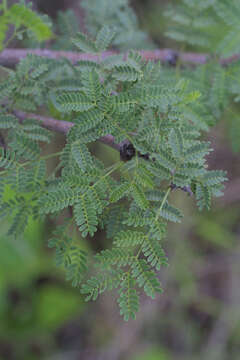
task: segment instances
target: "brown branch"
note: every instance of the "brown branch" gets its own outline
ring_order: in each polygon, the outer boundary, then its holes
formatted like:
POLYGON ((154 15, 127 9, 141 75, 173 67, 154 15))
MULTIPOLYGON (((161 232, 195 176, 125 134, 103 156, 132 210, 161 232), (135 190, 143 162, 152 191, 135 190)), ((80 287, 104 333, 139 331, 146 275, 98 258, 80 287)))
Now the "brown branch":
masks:
MULTIPOLYGON (((74 126, 74 123, 66 121, 60 120, 31 113, 26 113, 18 110, 14 112, 15 116, 19 119, 20 123, 22 123, 24 119, 34 119, 38 120, 41 124, 41 126, 47 129, 52 131, 61 133, 66 135, 70 129, 74 126)), ((113 135, 109 134, 100 138, 97 140, 106 145, 107 145, 116 150, 119 151, 121 160, 125 161, 129 161, 132 157, 136 155, 136 151, 132 144, 127 140, 125 140, 120 143, 116 143, 113 135)), ((172 190, 179 188, 181 190, 187 193, 192 196, 193 194, 189 186, 181 187, 176 186, 175 184, 171 184, 172 190)), ((137 153, 137 156, 144 158, 145 160, 149 160, 149 154, 142 155, 141 153, 137 153)))
POLYGON ((32 54, 53 59, 67 58, 69 60, 73 63, 75 63, 80 60, 98 60, 102 60, 107 57, 114 54, 114 52, 110 51, 103 52, 99 57, 97 55, 66 51, 56 51, 45 49, 4 49, 0 54, 0 65, 14 67, 21 59, 25 58, 28 54, 32 54))
MULTIPOLYGON (((103 52, 99 55, 84 53, 65 51, 56 51, 45 49, 8 49, 3 50, 0 54, 0 65, 14 67, 19 61, 27 56, 27 54, 33 54, 54 59, 66 58, 73 63, 75 63, 80 60, 91 60, 100 61, 111 55, 117 54, 117 51, 107 51, 103 52)), ((163 62, 170 62, 171 58, 176 57, 176 56, 183 62, 195 64, 202 64, 206 63, 209 57, 208 54, 196 53, 191 53, 177 52, 171 49, 156 49, 158 50, 144 51, 140 51, 141 55, 144 60, 159 60, 163 62)))
MULTIPOLYGON (((21 111, 15 111, 14 113, 21 122, 25 119, 30 118, 38 120, 44 128, 45 128, 52 131, 61 133, 66 135, 70 129, 74 126, 74 123, 66 121, 54 119, 55 118, 47 117, 30 113, 26 113, 21 111)), ((114 138, 115 137, 111 135, 107 135, 98 139, 100 142, 113 148, 118 151, 120 151, 120 144, 115 143, 114 138)))
MULTIPOLYGON (((13 49, 7 48, 0 53, 0 65, 11 67, 15 66, 19 61, 27 56, 27 54, 33 54, 54 59, 66 58, 75 64, 78 60, 90 60, 101 61, 110 56, 119 53, 115 51, 106 51, 101 53, 100 55, 84 53, 65 51, 55 51, 47 49, 13 49)), ((144 60, 159 60, 163 62, 169 62, 171 65, 172 59, 177 57, 180 61, 184 63, 197 64, 202 64, 206 63, 210 59, 209 54, 203 53, 180 52, 170 49, 159 49, 155 50, 147 51, 143 50, 139 52, 144 60)), ((236 61, 240 59, 240 55, 237 54, 228 58, 219 60, 222 65, 226 65, 232 62, 236 61)))
POLYGON ((21 122, 26 119, 35 119, 39 121, 43 127, 47 129, 52 131, 59 132, 66 135, 67 133, 74 124, 70 122, 59 120, 49 117, 47 117, 31 113, 27 113, 20 111, 14 111, 14 114, 20 121, 21 122))

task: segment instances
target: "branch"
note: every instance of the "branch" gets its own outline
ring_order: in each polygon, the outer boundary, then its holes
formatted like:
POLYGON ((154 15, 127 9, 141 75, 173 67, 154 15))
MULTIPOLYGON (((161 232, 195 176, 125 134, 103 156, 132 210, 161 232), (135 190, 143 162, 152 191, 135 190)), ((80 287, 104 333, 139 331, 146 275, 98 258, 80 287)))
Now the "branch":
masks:
MULTIPOLYGON (((61 133, 65 135, 67 134, 70 129, 74 126, 74 123, 66 121, 54 119, 55 118, 47 117, 30 113, 26 113, 21 111, 15 111, 14 113, 17 118, 22 122, 24 119, 29 118, 35 119, 39 121, 43 127, 47 129, 52 131, 61 133)), ((105 135, 97 140, 113 148, 118 151, 120 151, 120 144, 115 143, 114 138, 112 135, 105 135)))
MULTIPOLYGON (((7 48, 0 53, 0 65, 11 67, 14 67, 19 61, 27 56, 27 54, 33 54, 54 59, 66 58, 75 64, 78 60, 88 60, 101 61, 110 56, 119 53, 116 51, 106 51, 101 53, 100 55, 94 54, 83 53, 66 51, 55 51, 47 49, 11 49, 7 48)), ((155 49, 157 50, 145 51, 146 50, 139 51, 141 55, 144 60, 159 60, 173 65, 177 58, 183 63, 198 64, 204 64, 212 57, 208 54, 204 53, 178 52, 171 49, 155 49)), ((227 58, 219 60, 222 65, 226 65, 240 59, 240 54, 238 54, 227 58)))
MULTIPOLYGON (((59 132, 66 135, 68 132, 75 124, 71 122, 60 120, 31 113, 27 113, 20 111, 14 111, 15 116, 19 119, 20 123, 23 122, 24 119, 29 118, 38 120, 41 124, 41 126, 47 129, 55 132, 59 132)), ((123 161, 129 161, 132 157, 136 155, 136 149, 133 146, 129 141, 130 140, 125 140, 120 143, 116 143, 113 135, 109 134, 98 139, 102 143, 111 147, 116 150, 120 153, 120 159, 123 161)), ((190 186, 181 187, 174 185, 176 184, 171 184, 171 190, 177 189, 177 188, 187 193, 191 196, 193 195, 190 186)), ((137 156, 144 158, 145 160, 149 160, 149 155, 147 154, 142 155, 141 153, 138 153, 137 156)))
MULTIPOLYGON (((119 53, 115 51, 107 51, 103 52, 99 55, 84 53, 65 51, 56 51, 45 49, 4 49, 0 54, 0 65, 12 67, 16 65, 19 61, 27 56, 27 54, 33 54, 54 59, 66 58, 73 63, 75 63, 80 60, 90 60, 101 61, 110 56, 119 53)), ((159 50, 145 51, 140 51, 142 58, 146 60, 159 60, 163 62, 171 62, 172 59, 177 57, 183 62, 195 64, 203 64, 207 62, 208 58, 208 54, 176 52, 175 50, 169 49, 157 49, 159 50)))

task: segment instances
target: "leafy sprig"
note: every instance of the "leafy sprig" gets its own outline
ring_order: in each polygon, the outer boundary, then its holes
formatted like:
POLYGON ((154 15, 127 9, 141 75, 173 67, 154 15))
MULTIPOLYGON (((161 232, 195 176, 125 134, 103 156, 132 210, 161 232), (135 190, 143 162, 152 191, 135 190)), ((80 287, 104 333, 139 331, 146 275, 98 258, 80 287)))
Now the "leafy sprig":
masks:
MULTIPOLYGON (((48 59, 32 55, 26 57, 0 86, 0 102, 3 106, 0 115, 0 128, 7 140, 7 146, 0 152, 0 215, 11 217, 10 235, 17 235, 23 232, 29 217, 43 218, 49 215, 56 217, 63 213, 73 215, 67 218, 66 224, 57 227, 49 246, 56 248, 56 260, 58 265, 66 268, 67 278, 86 295, 86 300, 95 299, 106 290, 118 289, 118 304, 125 321, 135 317, 139 307, 140 291, 153 298, 162 291, 158 271, 167 264, 167 257, 163 249, 163 241, 167 234, 167 222, 181 222, 183 213, 172 204, 172 188, 190 189, 187 193, 193 194, 200 210, 210 208, 212 197, 220 196, 226 176, 224 172, 208 170, 206 157, 212 150, 209 143, 201 139, 201 130, 208 130, 212 117, 219 117, 224 109, 227 99, 224 91, 225 71, 219 66, 214 74, 214 82, 207 77, 211 69, 207 65, 189 73, 183 71, 184 77, 179 81, 175 72, 156 63, 143 61, 139 53, 131 51, 126 55, 111 56, 100 62, 98 57, 90 61, 81 61, 74 65, 65 59, 48 59), (66 143, 60 154, 60 160, 50 175, 46 172, 48 159, 60 153, 44 156, 42 151, 44 144, 52 141, 48 130, 43 129, 38 119, 26 119, 19 121, 18 110, 37 111, 40 107, 73 125, 67 134, 66 143), (109 136, 113 137, 121 156, 119 161, 108 167, 92 154, 90 144, 95 141, 109 136), (106 231, 106 236, 112 239, 112 247, 90 256, 72 234, 72 229, 78 230, 82 238, 95 236, 99 229, 106 231), (204 94, 206 87, 211 95, 204 94)), ((120 38, 106 25, 90 38, 80 32, 72 37, 78 50, 87 51, 100 57, 100 53, 112 44, 116 45, 120 38)), ((31 13, 27 9, 23 19, 31 13)), ((199 10, 207 10, 207 5, 199 10)))

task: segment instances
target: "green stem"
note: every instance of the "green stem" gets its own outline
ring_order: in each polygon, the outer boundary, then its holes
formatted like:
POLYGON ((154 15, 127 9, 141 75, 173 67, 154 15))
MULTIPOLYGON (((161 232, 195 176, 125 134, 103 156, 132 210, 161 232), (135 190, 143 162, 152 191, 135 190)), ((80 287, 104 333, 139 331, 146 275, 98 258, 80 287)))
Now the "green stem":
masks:
POLYGON ((169 190, 167 190, 165 195, 160 206, 159 210, 157 212, 155 219, 155 221, 157 221, 161 214, 161 212, 165 203, 166 203, 168 196, 171 190, 170 186, 168 189, 169 190))
POLYGON ((112 166, 111 167, 109 171, 103 175, 100 179, 95 182, 97 183, 95 183, 90 187, 94 187, 105 178, 109 176, 112 173, 122 166, 123 166, 123 162, 119 162, 117 163, 112 166))
POLYGON ((54 157, 56 157, 62 154, 62 151, 55 153, 53 153, 39 158, 42 160, 44 160, 54 157))
MULTIPOLYGON (((56 152, 58 153, 54 153, 41 157, 40 157, 38 161, 40 160, 44 160, 54 157, 58 156, 62 154, 62 152, 56 152)), ((33 160, 28 160, 30 161, 25 161, 27 162, 17 164, 16 166, 19 168, 29 165, 32 161, 33 160)), ((8 173, 9 170, 5 170, 0 172, 0 175, 5 175, 3 174, 8 173)))
MULTIPOLYGON (((171 188, 169 187, 165 194, 158 211, 157 212, 154 222, 158 221, 159 218, 161 214, 161 212, 165 203, 166 203, 168 196, 171 190, 171 188)), ((141 245, 135 257, 136 257, 137 260, 138 258, 141 253, 142 249, 142 245, 141 245)), ((147 237, 148 237, 150 233, 150 229, 146 236, 147 237)))
POLYGON ((4 45, 5 48, 9 47, 8 46, 15 37, 16 35, 16 30, 14 27, 14 32, 13 33, 10 37, 6 42, 4 45))

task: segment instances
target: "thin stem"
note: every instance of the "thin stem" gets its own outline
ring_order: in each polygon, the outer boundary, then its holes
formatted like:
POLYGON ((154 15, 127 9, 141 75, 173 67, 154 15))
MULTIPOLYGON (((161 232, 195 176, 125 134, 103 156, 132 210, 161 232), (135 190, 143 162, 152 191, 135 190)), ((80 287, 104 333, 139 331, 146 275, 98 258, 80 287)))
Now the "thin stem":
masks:
POLYGON ((119 162, 110 167, 110 170, 101 177, 96 183, 91 186, 94 187, 102 180, 107 177, 122 166, 123 166, 123 162, 119 162))
MULTIPOLYGON (((165 203, 166 203, 168 197, 171 190, 171 187, 169 187, 165 194, 158 211, 157 212, 156 216, 154 220, 154 222, 158 221, 159 218, 161 214, 161 212, 165 203)), ((142 251, 142 245, 140 245, 140 247, 135 257, 137 260, 142 251)), ((147 238, 150 234, 151 230, 150 229, 146 235, 147 238)))
MULTIPOLYGON (((9 49, 9 48, 2 51, 0 55, 0 63, 4 65, 13 66, 15 65, 29 53, 35 54, 35 55, 48 57, 54 59, 58 59, 64 57, 70 60, 74 64, 80 60, 86 60, 99 61, 98 55, 86 53, 82 53, 67 51, 57 51, 46 49, 9 49)), ((140 53, 143 59, 147 61, 152 60, 160 60, 163 62, 167 62, 173 53, 173 49, 155 49, 157 50, 145 51, 143 49, 140 53)), ((199 64, 205 64, 208 59, 208 53, 186 53, 176 52, 182 62, 186 63, 199 64)), ((116 51, 106 51, 101 53, 100 59, 101 61, 109 56, 119 53, 116 51)), ((237 60, 240 55, 236 55, 229 58, 220 60, 220 63, 226 64, 237 60)))
POLYGON ((54 153, 53 153, 39 158, 42 160, 44 160, 54 157, 56 157, 62 154, 62 151, 54 153))
POLYGON ((161 214, 161 212, 165 203, 166 203, 168 196, 171 190, 171 187, 169 187, 168 190, 167 190, 165 195, 160 206, 159 210, 158 210, 155 218, 155 222, 157 221, 161 214))
MULTIPOLYGON (((110 167, 110 170, 97 180, 94 184, 89 187, 92 188, 93 188, 98 184, 105 178, 107 177, 123 165, 123 163, 121 162, 119 162, 110 167)), ((83 192, 79 197, 83 199, 85 194, 88 192, 88 188, 87 190, 83 192)))
MULTIPOLYGON (((62 154, 62 152, 56 152, 58 153, 54 153, 41 157, 40 157, 38 161, 43 160, 44 160, 54 157, 58 156, 62 154)), ((18 168, 24 167, 28 165, 34 161, 30 160, 28 161, 27 161, 23 163, 19 163, 15 166, 18 168)), ((0 175, 4 175, 4 174, 8 173, 9 170, 5 170, 0 172, 0 175)))
POLYGON ((15 37, 16 35, 16 28, 14 28, 14 30, 12 34, 5 44, 4 43, 4 47, 7 47, 15 37))

